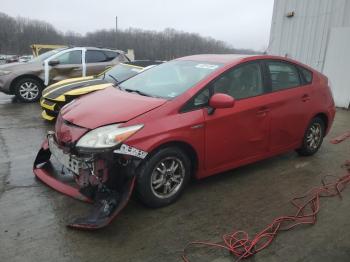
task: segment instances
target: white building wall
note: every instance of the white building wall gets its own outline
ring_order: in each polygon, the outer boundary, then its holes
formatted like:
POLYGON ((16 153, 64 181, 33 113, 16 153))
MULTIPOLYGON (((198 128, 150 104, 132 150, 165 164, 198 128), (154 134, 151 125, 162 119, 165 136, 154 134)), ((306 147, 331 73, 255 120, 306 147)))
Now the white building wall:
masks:
POLYGON ((334 97, 335 102, 337 106, 342 107, 348 108, 350 104, 350 74, 349 76, 350 68, 350 27, 335 27, 331 29, 327 50, 327 51, 323 73, 328 76, 331 81, 331 87, 333 91, 334 97))
POLYGON ((293 58, 311 66, 319 71, 323 71, 324 61, 327 49, 329 35, 331 27, 337 27, 350 26, 350 0, 275 0, 268 53, 277 55, 286 56, 293 58), (290 18, 286 17, 288 12, 294 12, 294 16, 290 18))
POLYGON ((350 0, 275 0, 271 29, 269 46, 267 52, 270 54, 290 57, 308 65, 317 70, 325 74, 331 81, 336 106, 349 108, 350 99, 350 13, 350 0), (287 17, 287 13, 294 12, 292 17, 287 17))

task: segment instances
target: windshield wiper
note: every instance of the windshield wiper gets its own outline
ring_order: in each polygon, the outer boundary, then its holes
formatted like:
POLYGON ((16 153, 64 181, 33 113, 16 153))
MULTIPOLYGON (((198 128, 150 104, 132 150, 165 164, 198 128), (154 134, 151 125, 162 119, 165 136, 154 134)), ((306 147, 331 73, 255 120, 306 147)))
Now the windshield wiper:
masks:
POLYGON ((144 96, 152 97, 152 95, 145 93, 139 90, 130 89, 126 88, 127 89, 122 89, 122 90, 133 93, 137 93, 138 94, 144 96))
POLYGON ((117 85, 119 83, 118 79, 112 75, 110 74, 107 75, 112 78, 116 83, 117 85))

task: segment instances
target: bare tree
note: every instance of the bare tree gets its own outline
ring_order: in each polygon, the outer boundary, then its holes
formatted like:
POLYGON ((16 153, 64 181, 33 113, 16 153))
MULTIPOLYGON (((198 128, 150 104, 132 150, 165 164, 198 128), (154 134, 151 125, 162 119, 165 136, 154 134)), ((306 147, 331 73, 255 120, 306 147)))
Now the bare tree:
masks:
POLYGON ((30 52, 29 46, 36 43, 47 44, 63 44, 71 46, 88 46, 105 47, 123 50, 130 49, 134 49, 135 53, 137 59, 153 59, 170 60, 182 56, 203 53, 252 53, 255 51, 249 50, 236 49, 221 41, 216 40, 210 37, 203 37, 198 34, 180 31, 170 28, 160 31, 155 31, 132 28, 118 31, 118 46, 116 46, 116 34, 115 30, 100 30, 83 35, 70 31, 63 33, 59 32, 50 24, 46 22, 19 17, 13 18, 0 12, 0 53, 25 54, 30 52))

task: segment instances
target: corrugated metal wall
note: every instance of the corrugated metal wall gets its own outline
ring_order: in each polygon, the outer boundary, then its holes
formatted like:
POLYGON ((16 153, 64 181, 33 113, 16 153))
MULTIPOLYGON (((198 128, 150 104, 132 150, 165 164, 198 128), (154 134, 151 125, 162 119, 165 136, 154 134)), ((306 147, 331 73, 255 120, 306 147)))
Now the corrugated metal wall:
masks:
POLYGON ((324 62, 330 30, 334 27, 350 26, 350 0, 275 0, 268 53, 277 55, 286 56, 293 58, 311 66, 319 71, 323 71, 324 62), (288 12, 294 12, 294 16, 290 18, 286 16, 288 12))
MULTIPOLYGON (((350 27, 335 27, 331 29, 327 50, 323 72, 331 81, 331 85, 335 102, 338 107, 342 107, 347 108, 350 106, 350 77, 349 73, 350 67, 350 27)), ((350 115, 349 118, 350 121, 350 115)))

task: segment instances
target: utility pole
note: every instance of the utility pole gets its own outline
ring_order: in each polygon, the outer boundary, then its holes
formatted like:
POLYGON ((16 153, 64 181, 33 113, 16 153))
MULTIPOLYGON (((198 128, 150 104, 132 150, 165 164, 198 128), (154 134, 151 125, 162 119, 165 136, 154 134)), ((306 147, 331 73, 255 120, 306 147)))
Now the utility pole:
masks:
POLYGON ((115 39, 116 49, 118 49, 118 18, 116 15, 115 20, 115 39))

